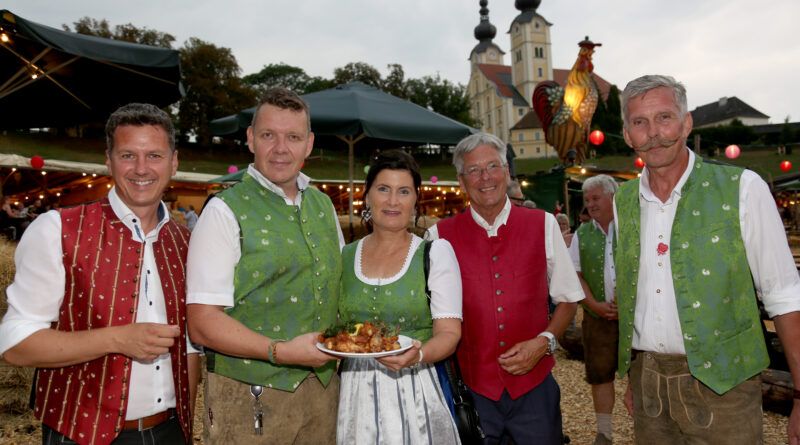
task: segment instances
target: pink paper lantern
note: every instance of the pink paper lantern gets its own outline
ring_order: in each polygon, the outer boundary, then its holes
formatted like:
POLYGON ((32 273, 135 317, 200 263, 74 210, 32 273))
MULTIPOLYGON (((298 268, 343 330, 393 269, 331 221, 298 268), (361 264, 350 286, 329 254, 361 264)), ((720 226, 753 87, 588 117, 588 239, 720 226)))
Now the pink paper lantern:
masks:
POLYGON ((725 150, 725 156, 730 159, 737 159, 741 152, 741 148, 736 145, 732 144, 732 145, 727 146, 725 150))
POLYGON ((238 167, 235 165, 230 165, 229 167, 228 165, 227 172, 230 174, 235 173, 238 171, 238 167))
POLYGON ((430 177, 430 182, 434 184, 436 184, 438 181, 438 177, 434 175, 430 177))

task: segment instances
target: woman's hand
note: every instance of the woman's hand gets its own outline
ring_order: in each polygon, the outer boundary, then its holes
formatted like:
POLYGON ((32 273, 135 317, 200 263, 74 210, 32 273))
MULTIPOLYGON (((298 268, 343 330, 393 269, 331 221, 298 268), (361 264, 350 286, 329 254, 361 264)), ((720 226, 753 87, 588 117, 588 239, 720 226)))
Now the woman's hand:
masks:
POLYGON ((403 368, 414 366, 420 363, 421 357, 420 352, 423 344, 417 340, 413 340, 411 348, 401 354, 383 357, 377 359, 381 364, 394 371, 398 371, 403 368))

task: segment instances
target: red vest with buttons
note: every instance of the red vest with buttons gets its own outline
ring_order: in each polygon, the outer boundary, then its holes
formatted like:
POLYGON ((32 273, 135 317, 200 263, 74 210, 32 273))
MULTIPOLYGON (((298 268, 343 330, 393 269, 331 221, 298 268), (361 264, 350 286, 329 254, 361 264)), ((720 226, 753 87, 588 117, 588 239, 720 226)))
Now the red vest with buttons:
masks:
POLYGON ((475 222, 469 210, 437 224, 439 236, 449 241, 453 247, 459 263, 463 287, 463 318, 462 335, 457 354, 465 383, 475 392, 496 401, 506 389, 512 399, 516 399, 539 385, 553 369, 554 359, 549 355, 544 356, 532 370, 525 375, 515 376, 503 370, 498 362, 498 357, 518 342, 532 339, 548 327, 549 299, 544 233, 544 211, 512 206, 507 223, 500 228, 496 237, 488 237, 486 230, 475 222))
MULTIPOLYGON (((63 259, 66 277, 64 299, 60 308, 58 321, 54 328, 63 331, 78 331, 130 324, 135 321, 139 295, 139 280, 144 254, 144 245, 131 239, 131 232, 115 215, 107 199, 98 202, 61 210, 63 259)), ((110 354, 91 361, 61 368, 39 369, 36 387, 35 415, 42 422, 80 444, 109 444, 119 435, 125 420, 132 360, 122 354, 110 354)), ((191 443, 192 427, 189 405, 187 354, 185 340, 185 267, 189 235, 188 229, 170 220, 161 228, 154 246, 154 255, 162 286, 169 324, 180 326, 181 334, 170 349, 178 415, 187 443, 191 443)))

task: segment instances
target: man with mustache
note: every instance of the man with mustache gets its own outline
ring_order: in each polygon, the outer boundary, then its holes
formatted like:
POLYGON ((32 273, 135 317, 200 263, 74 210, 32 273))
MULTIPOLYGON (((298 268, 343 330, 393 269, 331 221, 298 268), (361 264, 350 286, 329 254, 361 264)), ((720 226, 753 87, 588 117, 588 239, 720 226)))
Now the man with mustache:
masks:
MULTIPOLYGON (((737 167, 707 163, 685 146, 692 127, 684 86, 669 76, 647 75, 629 82, 622 95, 624 139, 647 164, 640 179, 622 185, 614 198, 618 235, 616 257, 617 283, 616 292, 620 330, 618 368, 620 375, 630 372, 625 404, 633 414, 636 443, 711 443, 744 444, 762 443, 762 422, 760 373, 769 363, 756 302, 757 294, 774 320, 797 389, 800 385, 800 282, 774 201, 765 182, 753 172, 737 167)), ((795 389, 792 414, 788 426, 789 444, 800 444, 800 393, 795 389)))

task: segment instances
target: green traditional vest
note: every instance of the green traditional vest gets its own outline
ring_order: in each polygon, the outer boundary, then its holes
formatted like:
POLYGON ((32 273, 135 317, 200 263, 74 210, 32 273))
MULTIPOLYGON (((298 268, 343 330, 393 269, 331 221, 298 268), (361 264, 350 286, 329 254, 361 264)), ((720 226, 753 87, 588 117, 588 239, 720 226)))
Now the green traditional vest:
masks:
MULTIPOLYGON (((273 339, 289 339, 304 333, 324 330, 336 322, 341 261, 338 236, 332 204, 326 195, 312 187, 302 191, 302 206, 287 205, 283 198, 263 187, 250 174, 245 174, 242 182, 218 195, 232 210, 238 221, 241 231, 241 257, 235 269, 234 284, 234 307, 225 310, 227 314, 251 329, 273 339)), ((308 367, 273 365, 268 362, 254 359, 244 359, 215 353, 214 372, 239 381, 293 392, 310 372, 308 367)), ((323 384, 327 385, 336 367, 335 361, 314 370, 323 384)))
POLYGON ((355 261, 361 261, 355 256, 358 241, 345 246, 342 253, 344 271, 342 275, 341 294, 339 302, 339 313, 343 322, 383 321, 390 327, 398 326, 401 334, 424 342, 432 337, 432 320, 428 301, 425 292, 425 284, 423 264, 424 243, 420 243, 413 255, 406 273, 397 281, 383 285, 370 285, 359 280, 355 273, 355 261))
MULTIPOLYGON (((583 277, 590 289, 595 300, 599 302, 606 302, 605 291, 604 269, 605 267, 605 251, 606 235, 593 223, 587 223, 580 226, 576 232, 578 236, 579 244, 579 251, 581 270, 583 277)), ((582 303, 585 312, 596 318, 597 314, 590 310, 587 305, 582 303)), ((613 236, 613 233, 608 235, 613 236)))
MULTIPOLYGON (((722 394, 764 369, 769 361, 761 328, 755 293, 742 239, 739 215, 739 192, 741 168, 708 164, 697 157, 678 201, 670 242, 671 264, 678 311, 689 367, 693 375, 717 393, 722 394)), ((620 330, 618 371, 621 376, 629 369, 639 264, 640 246, 639 180, 632 180, 621 186, 615 197, 618 214, 619 237, 615 257, 617 276, 617 303, 619 308, 620 330)))

